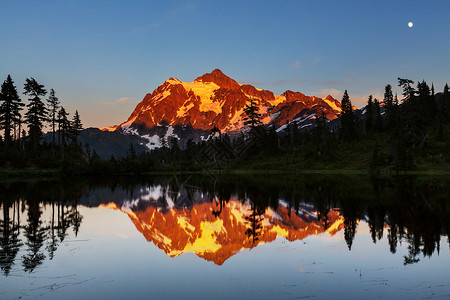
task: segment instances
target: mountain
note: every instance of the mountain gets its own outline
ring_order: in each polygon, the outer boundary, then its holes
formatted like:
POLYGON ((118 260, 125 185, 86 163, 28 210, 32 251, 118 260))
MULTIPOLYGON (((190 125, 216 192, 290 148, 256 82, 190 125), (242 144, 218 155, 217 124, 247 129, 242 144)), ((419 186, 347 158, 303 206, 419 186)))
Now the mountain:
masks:
POLYGON ((312 207, 302 207, 297 211, 293 211, 286 205, 281 205, 275 210, 270 207, 253 218, 257 224, 252 228, 252 215, 254 211, 250 202, 243 203, 237 199, 233 198, 219 206, 218 201, 196 203, 191 207, 182 207, 169 200, 169 206, 148 205, 149 200, 155 204, 160 201, 162 189, 148 189, 148 196, 137 200, 125 202, 120 206, 114 202, 99 205, 102 207, 119 210, 127 214, 139 232, 144 236, 146 240, 153 243, 168 255, 174 258, 185 253, 193 253, 205 260, 221 265, 229 258, 245 249, 250 249, 262 244, 271 242, 278 238, 283 238, 289 241, 301 240, 309 236, 325 233, 333 235, 344 227, 344 219, 338 211, 332 210, 327 214, 327 227, 323 220, 318 219, 317 214, 312 207), (254 227, 257 232, 251 232, 254 227))
MULTIPOLYGON (((90 149, 96 151, 97 155, 103 159, 109 159, 113 156, 116 158, 125 157, 129 152, 130 148, 130 144, 132 144, 135 152, 140 153, 147 151, 149 149, 144 146, 145 140, 136 135, 125 135, 119 132, 113 132, 103 131, 97 128, 91 128, 93 127, 82 130, 77 140, 82 146, 89 145, 90 149)), ((53 139, 53 132, 48 132, 43 137, 42 142, 51 143, 53 139)), ((58 141, 59 137, 57 131, 55 134, 55 140, 58 141)))
POLYGON ((138 136, 134 135, 124 135, 117 132, 106 132, 102 131, 97 128, 87 128, 80 133, 78 140, 82 145, 89 144, 92 149, 94 149, 99 156, 104 159, 108 159, 112 156, 117 158, 125 156, 129 153, 130 148, 130 144, 133 144, 133 147, 136 153, 140 153, 146 151, 147 149, 143 144, 145 141, 138 136))
POLYGON ((215 70, 199 77, 192 82, 184 82, 172 77, 166 81, 150 94, 146 95, 133 111, 128 120, 118 125, 101 128, 101 130, 139 136, 146 142, 142 143, 149 149, 160 147, 163 140, 172 137, 178 138, 182 147, 190 137, 196 142, 209 138, 212 127, 217 126, 222 132, 233 133, 243 129, 244 108, 250 99, 254 100, 262 116, 262 120, 265 125, 281 130, 285 124, 292 122, 298 124, 300 128, 310 126, 317 115, 323 115, 330 120, 335 119, 341 112, 341 103, 330 96, 323 98, 312 96, 307 96, 299 92, 287 91, 280 95, 274 95, 272 91, 259 89, 247 84, 240 84, 224 74, 219 69, 215 70))

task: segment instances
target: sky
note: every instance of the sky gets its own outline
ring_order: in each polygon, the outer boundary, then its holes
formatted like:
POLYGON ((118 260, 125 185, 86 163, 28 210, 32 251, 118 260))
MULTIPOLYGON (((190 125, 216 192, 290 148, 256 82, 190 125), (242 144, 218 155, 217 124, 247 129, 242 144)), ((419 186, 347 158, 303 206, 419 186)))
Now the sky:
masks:
MULTIPOLYGON (((188 82, 217 68, 240 83, 245 83, 280 94, 287 90, 299 91, 307 95, 324 97, 330 94, 340 101, 344 90, 348 90, 353 106, 363 107, 369 94, 381 99, 386 83, 396 87, 398 77, 433 82, 437 91, 442 91, 446 82, 450 82, 450 0, 408 1, 285 0, 269 1, 215 1, 209 0, 187 1, 164 1, 64 0, 50 1, 0 0, 0 80, 4 81, 9 73, 22 94, 25 78, 33 77, 48 90, 53 88, 62 104, 71 115, 78 109, 84 127, 100 127, 117 124, 125 121, 139 102, 171 76, 188 82), (414 27, 407 27, 410 20, 414 27)), ((26 96, 22 95, 23 102, 28 103, 26 96)))

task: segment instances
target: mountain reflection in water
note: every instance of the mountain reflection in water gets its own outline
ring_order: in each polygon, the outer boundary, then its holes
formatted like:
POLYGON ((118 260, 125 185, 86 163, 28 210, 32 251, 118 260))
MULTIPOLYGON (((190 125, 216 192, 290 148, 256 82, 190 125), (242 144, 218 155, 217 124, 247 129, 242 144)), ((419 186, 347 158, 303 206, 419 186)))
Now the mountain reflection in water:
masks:
POLYGON ((309 236, 318 234, 333 235, 342 229, 350 252, 360 221, 367 221, 374 244, 386 235, 390 249, 393 254, 400 243, 408 243, 408 254, 403 257, 405 265, 418 262, 421 256, 430 256, 441 249, 441 236, 449 235, 448 179, 428 180, 423 182, 409 177, 386 180, 370 180, 352 177, 319 177, 310 176, 291 178, 287 180, 274 178, 222 178, 205 180, 194 178, 115 179, 102 182, 87 181, 73 182, 40 182, 24 183, 20 182, 0 184, 1 203, 0 236, 0 267, 6 277, 14 264, 21 264, 23 271, 30 272, 43 263, 49 263, 71 229, 76 237, 84 218, 78 211, 77 206, 108 208, 119 210, 127 214, 136 228, 147 239, 172 258, 188 252, 219 265, 243 249, 250 249, 264 243, 269 243, 280 237, 289 241, 302 240, 309 236))
POLYGON ((189 208, 182 209, 173 207, 168 210, 164 210, 159 207, 150 205, 143 209, 135 209, 149 200, 140 200, 129 206, 119 207, 115 204, 101 205, 109 208, 118 209, 128 214, 138 231, 142 233, 148 241, 152 242, 169 256, 174 257, 187 252, 194 253, 200 257, 220 265, 233 255, 245 248, 253 248, 260 244, 270 242, 279 237, 283 237, 290 241, 299 240, 313 234, 319 234, 325 232, 332 234, 343 228, 344 219, 337 211, 330 211, 326 217, 331 226, 327 228, 326 223, 318 219, 317 214, 312 207, 302 207, 296 212, 289 209, 283 203, 275 210, 268 208, 264 210, 257 210, 251 201, 242 202, 234 197, 222 205, 220 213, 214 214, 217 210, 219 199, 212 202, 196 203, 189 208))

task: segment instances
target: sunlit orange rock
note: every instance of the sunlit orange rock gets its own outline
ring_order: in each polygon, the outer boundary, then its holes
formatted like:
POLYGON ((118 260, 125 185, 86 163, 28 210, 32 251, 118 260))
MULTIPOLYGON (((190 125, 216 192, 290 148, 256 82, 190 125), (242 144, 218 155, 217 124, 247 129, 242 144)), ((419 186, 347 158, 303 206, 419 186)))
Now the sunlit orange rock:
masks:
POLYGON ((124 122, 117 126, 109 126, 100 129, 111 131, 117 130, 128 133, 150 129, 161 124, 172 125, 189 125, 196 129, 210 131, 215 125, 224 132, 230 132, 237 131, 243 128, 243 109, 250 99, 254 100, 262 115, 264 124, 272 124, 278 127, 297 118, 305 117, 305 111, 312 110, 320 116, 323 114, 329 120, 336 118, 341 112, 340 102, 330 96, 323 98, 308 96, 298 92, 287 91, 281 95, 275 96, 271 91, 258 89, 251 85, 241 85, 231 78, 222 73, 218 68, 211 72, 199 77, 192 82, 183 82, 175 78, 171 78, 166 81, 150 94, 147 94, 144 98, 136 107, 126 122, 124 122))

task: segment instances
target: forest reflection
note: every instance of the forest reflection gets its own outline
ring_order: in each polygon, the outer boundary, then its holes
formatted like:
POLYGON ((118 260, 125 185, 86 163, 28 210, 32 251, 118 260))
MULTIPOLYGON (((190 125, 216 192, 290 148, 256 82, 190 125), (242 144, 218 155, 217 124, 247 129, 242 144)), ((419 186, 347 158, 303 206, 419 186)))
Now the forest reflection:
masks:
POLYGON ((16 261, 16 257, 21 249, 25 250, 25 254, 20 259, 24 271, 31 272, 47 258, 52 260, 58 247, 66 238, 68 229, 72 229, 76 237, 83 218, 77 210, 78 201, 81 197, 82 191, 77 188, 73 189, 55 182, 35 182, 21 183, 17 182, 0 184, 1 203, 0 232, 0 267, 4 275, 8 275, 12 266, 16 261), (43 212, 44 208, 50 209, 49 220, 43 220, 43 212))
POLYGON ((334 234, 342 229, 348 249, 352 249, 354 239, 361 221, 368 223, 373 244, 386 237, 391 253, 396 253, 398 245, 405 242, 409 253, 403 257, 403 264, 417 263, 421 257, 439 253, 442 238, 446 239, 449 246, 449 222, 450 216, 448 178, 397 177, 388 179, 371 179, 360 176, 304 176, 291 177, 269 176, 247 177, 196 177, 138 178, 134 177, 93 179, 65 182, 18 182, 0 183, 1 206, 0 229, 0 268, 7 277, 13 265, 20 265, 24 272, 31 272, 45 261, 51 261, 71 229, 76 237, 84 217, 78 212, 78 205, 89 207, 106 207, 120 210, 127 214, 144 237, 172 257, 189 252, 220 265, 242 249, 255 247, 259 244, 270 242, 281 236, 290 241, 305 239, 309 235, 325 233, 334 234))

